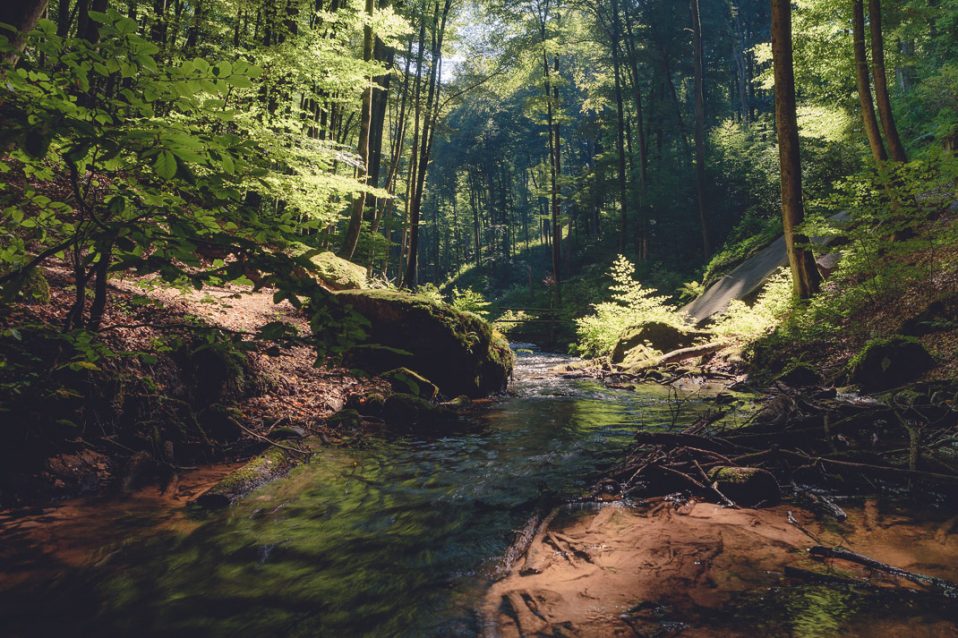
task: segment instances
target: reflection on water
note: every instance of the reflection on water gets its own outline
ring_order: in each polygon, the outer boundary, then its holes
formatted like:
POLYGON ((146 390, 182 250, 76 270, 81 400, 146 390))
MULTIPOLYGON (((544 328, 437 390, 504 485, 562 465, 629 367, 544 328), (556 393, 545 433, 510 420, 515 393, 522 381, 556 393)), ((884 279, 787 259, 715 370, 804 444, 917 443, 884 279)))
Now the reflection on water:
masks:
POLYGON ((157 635, 449 636, 475 634, 476 624, 471 609, 487 572, 544 495, 575 496, 603 469, 617 460, 637 427, 669 426, 673 418, 665 391, 641 395, 607 389, 592 381, 564 379, 548 371, 568 358, 520 352, 514 397, 506 398, 479 416, 483 427, 438 438, 379 439, 362 449, 328 449, 287 479, 267 486, 225 513, 209 515, 192 526, 177 525, 158 531, 154 517, 113 507, 102 509, 103 517, 116 516, 115 534, 104 530, 97 564, 41 571, 43 578, 0 594, 0 611, 15 633, 90 633, 157 635))
MULTIPOLYGON (((472 610, 487 582, 486 574, 544 495, 572 497, 588 486, 601 470, 618 460, 637 428, 667 428, 677 418, 667 392, 656 389, 638 393, 610 390, 590 380, 564 379, 549 371, 567 359, 555 355, 520 353, 514 397, 506 398, 479 416, 483 426, 437 438, 376 439, 363 449, 328 449, 284 480, 273 483, 227 511, 213 514, 133 507, 124 502, 75 507, 74 524, 60 527, 83 538, 84 553, 68 541, 17 532, 17 522, 0 521, 0 557, 15 574, 0 583, 0 635, 275 636, 474 636, 479 628, 472 610)), ((773 602, 783 624, 800 637, 832 635, 852 612, 853 602, 830 590, 810 587, 773 602)), ((690 401, 679 411, 678 424, 690 422, 703 405, 690 401)), ((56 516, 55 510, 30 519, 32 523, 56 516)))

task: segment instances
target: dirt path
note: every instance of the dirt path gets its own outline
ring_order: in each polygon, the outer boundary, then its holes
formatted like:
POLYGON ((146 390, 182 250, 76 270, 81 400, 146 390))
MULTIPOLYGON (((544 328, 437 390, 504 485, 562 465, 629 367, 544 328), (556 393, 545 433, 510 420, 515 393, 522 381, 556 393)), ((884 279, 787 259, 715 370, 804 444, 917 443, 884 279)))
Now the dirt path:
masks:
MULTIPOLYGON (((951 532, 954 522, 937 525, 918 525, 898 513, 880 513, 875 502, 849 512, 849 520, 840 526, 822 524, 813 515, 784 506, 759 510, 726 509, 712 504, 691 502, 677 509, 666 503, 640 512, 620 505, 606 506, 597 513, 540 530, 525 559, 508 577, 491 586, 480 610, 487 636, 579 636, 584 637, 659 636, 852 635, 836 633, 756 633, 755 621, 738 623, 728 607, 742 597, 772 590, 785 584, 783 572, 786 565, 824 572, 831 568, 808 558, 807 549, 818 543, 788 521, 789 508, 805 529, 825 545, 840 544, 906 569, 954 579, 958 576, 958 539, 951 532)), ((931 620, 920 629, 904 619, 895 624, 876 618, 868 632, 860 635, 954 636, 958 625, 945 620, 931 620)), ((875 584, 893 584, 882 577, 845 564, 839 566, 844 574, 868 578, 875 584)))

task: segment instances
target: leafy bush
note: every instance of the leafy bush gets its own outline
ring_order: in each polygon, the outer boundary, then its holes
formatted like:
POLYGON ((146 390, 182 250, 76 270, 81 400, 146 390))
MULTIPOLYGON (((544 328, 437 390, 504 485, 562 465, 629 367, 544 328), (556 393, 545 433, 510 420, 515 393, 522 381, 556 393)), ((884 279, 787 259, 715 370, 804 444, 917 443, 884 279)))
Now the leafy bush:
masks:
POLYGON ((460 311, 473 313, 487 319, 489 313, 489 306, 492 304, 484 298, 482 294, 469 288, 462 290, 458 288, 453 288, 451 306, 460 311))
POLYGON ((791 308, 793 296, 791 278, 788 268, 780 268, 769 280, 759 295, 755 303, 751 306, 740 300, 733 300, 725 311, 720 314, 711 328, 719 336, 750 342, 771 333, 788 314, 791 308))
POLYGON ((619 255, 610 270, 609 275, 613 282, 611 300, 593 305, 594 314, 576 320, 578 341, 577 349, 580 354, 594 357, 607 355, 612 351, 619 336, 629 327, 651 321, 657 321, 678 326, 686 324, 685 317, 667 303, 669 297, 657 294, 655 290, 646 288, 638 281, 634 279, 635 267, 628 259, 619 255))

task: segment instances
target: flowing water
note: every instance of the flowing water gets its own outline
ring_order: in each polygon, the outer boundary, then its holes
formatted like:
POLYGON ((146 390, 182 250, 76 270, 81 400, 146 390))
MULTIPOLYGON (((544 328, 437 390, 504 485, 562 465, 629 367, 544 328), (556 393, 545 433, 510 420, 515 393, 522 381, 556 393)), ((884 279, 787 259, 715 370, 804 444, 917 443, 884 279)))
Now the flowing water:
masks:
MULTIPOLYGON (((477 636, 480 624, 475 611, 495 566, 515 534, 544 499, 574 498, 619 459, 638 428, 662 428, 691 422, 708 404, 693 394, 678 401, 667 391, 654 386, 637 392, 609 389, 591 380, 565 378, 550 371, 568 358, 520 349, 514 395, 496 402, 457 432, 439 437, 373 438, 362 448, 324 450, 288 477, 269 484, 224 512, 203 512, 153 499, 77 501, 30 513, 0 513, 0 636, 333 636, 349 638, 364 636, 477 636)), ((762 635, 831 636, 830 627, 853 616, 869 618, 863 598, 834 599, 834 591, 799 588, 772 595, 760 593, 732 612, 744 628, 767 624, 762 635), (796 619, 817 618, 799 632, 796 619)), ((728 617, 714 622, 728 627, 728 617)))
POLYGON ((483 411, 465 431, 437 438, 376 439, 360 449, 327 449, 283 480, 271 483, 225 512, 209 514, 139 508, 123 503, 92 504, 76 518, 96 524, 65 526, 64 533, 86 534, 84 547, 63 557, 64 539, 46 538, 43 547, 29 547, 29 534, 5 534, 25 546, 14 552, 20 572, 16 588, 0 591, 0 616, 12 635, 154 635, 431 636, 476 635, 474 604, 494 565, 520 528, 544 497, 574 498, 621 455, 637 428, 659 428, 692 419, 702 405, 693 399, 678 403, 666 390, 650 389, 644 394, 610 389, 590 380, 564 378, 548 371, 568 358, 521 350, 513 394, 483 411))

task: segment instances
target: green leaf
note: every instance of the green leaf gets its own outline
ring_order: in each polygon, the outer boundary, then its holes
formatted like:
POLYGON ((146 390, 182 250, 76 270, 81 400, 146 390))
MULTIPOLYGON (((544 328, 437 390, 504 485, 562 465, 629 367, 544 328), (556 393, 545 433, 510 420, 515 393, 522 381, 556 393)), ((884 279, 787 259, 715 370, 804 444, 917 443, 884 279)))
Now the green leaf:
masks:
POLYGON ((166 180, 172 179, 175 175, 177 170, 177 161, 175 155, 167 150, 162 150, 158 155, 156 160, 153 165, 154 170, 159 177, 166 180))

